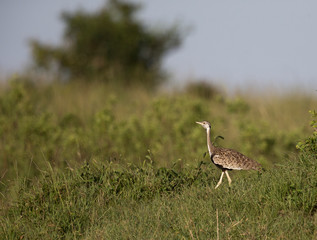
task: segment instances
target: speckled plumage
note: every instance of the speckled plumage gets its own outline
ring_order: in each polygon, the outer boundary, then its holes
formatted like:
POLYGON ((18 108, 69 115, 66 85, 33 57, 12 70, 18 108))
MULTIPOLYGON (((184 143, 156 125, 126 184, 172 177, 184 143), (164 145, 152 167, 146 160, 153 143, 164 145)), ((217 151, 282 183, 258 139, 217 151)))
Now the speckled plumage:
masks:
POLYGON ((211 154, 211 159, 215 165, 222 169, 235 170, 259 170, 261 167, 261 165, 255 161, 236 151, 232 149, 222 148, 215 147, 212 156, 211 154))
POLYGON ((222 173, 219 181, 215 188, 216 188, 222 183, 222 179, 225 172, 229 182, 229 186, 231 184, 231 180, 228 173, 228 170, 261 170, 261 165, 255 161, 247 157, 241 153, 235 150, 225 148, 215 147, 210 140, 210 135, 211 127, 210 122, 204 121, 202 122, 195 122, 205 128, 207 132, 207 145, 211 160, 218 167, 222 170, 222 173))

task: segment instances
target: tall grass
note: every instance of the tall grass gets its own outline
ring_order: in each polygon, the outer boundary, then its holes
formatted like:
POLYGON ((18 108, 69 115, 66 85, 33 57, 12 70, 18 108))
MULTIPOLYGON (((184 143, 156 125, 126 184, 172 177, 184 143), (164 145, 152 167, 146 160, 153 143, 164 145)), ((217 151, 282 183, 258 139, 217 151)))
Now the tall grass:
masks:
POLYGON ((277 95, 264 98, 241 94, 228 97, 218 91, 206 92, 201 97, 199 87, 183 92, 161 93, 150 92, 140 87, 125 89, 99 83, 45 84, 38 86, 29 82, 13 81, 10 86, 1 88, 0 101, 0 144, 1 208, 0 239, 60 239, 168 239, 273 239, 316 239, 317 214, 317 194, 316 155, 309 146, 315 143, 315 133, 310 137, 312 130, 309 126, 310 117, 307 110, 316 108, 317 99, 303 95, 277 95), (218 189, 213 189, 221 173, 211 163, 206 154, 206 141, 204 131, 194 123, 198 120, 210 120, 213 126, 212 139, 221 134, 225 140, 218 138, 215 144, 236 149, 260 162, 268 170, 260 173, 248 172, 234 172, 232 188, 225 183, 218 189))
POLYGON ((316 158, 302 155, 290 159, 283 165, 259 174, 247 174, 235 177, 232 189, 223 184, 220 189, 214 189, 219 172, 209 165, 178 170, 171 168, 155 168, 151 163, 143 166, 115 169, 110 165, 98 162, 87 164, 77 170, 68 170, 62 173, 45 172, 39 181, 32 182, 24 181, 20 183, 14 199, 2 213, 4 218, 1 224, 3 238, 12 239, 22 238, 33 239, 53 238, 114 239, 216 239, 218 227, 220 239, 311 239, 316 236, 317 204, 317 191, 316 158))

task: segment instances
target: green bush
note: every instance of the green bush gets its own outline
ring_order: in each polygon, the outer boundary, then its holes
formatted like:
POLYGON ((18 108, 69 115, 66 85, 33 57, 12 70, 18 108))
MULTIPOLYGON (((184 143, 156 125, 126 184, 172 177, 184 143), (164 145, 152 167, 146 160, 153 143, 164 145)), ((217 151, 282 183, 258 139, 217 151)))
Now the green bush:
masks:
POLYGON ((201 169, 201 165, 193 169, 189 169, 179 172, 175 169, 159 168, 153 168, 153 165, 145 163, 143 167, 131 166, 128 168, 115 168, 112 164, 106 165, 95 162, 91 164, 86 163, 82 167, 75 170, 69 170, 64 173, 57 173, 50 171, 44 172, 41 178, 37 184, 22 182, 18 191, 17 202, 13 205, 8 213, 7 223, 14 222, 17 224, 7 233, 7 237, 20 238, 18 237, 31 238, 45 238, 49 236, 52 238, 62 238, 66 236, 80 236, 86 232, 94 223, 92 216, 95 214, 104 214, 95 207, 103 209, 116 207, 121 201, 147 202, 160 195, 173 194, 180 193, 183 189, 192 185, 205 184, 211 180, 206 171, 201 169), (26 188, 30 188, 30 192, 25 191, 26 188))
POLYGON ((310 111, 311 115, 313 119, 310 124, 313 129, 313 133, 311 136, 304 140, 299 142, 296 147, 301 151, 304 153, 306 153, 314 155, 316 158, 317 156, 317 113, 314 111, 310 111))
POLYGON ((141 85, 148 88, 152 88, 161 83, 164 79, 164 74, 161 64, 163 58, 166 54, 180 45, 181 41, 179 30, 175 27, 158 29, 156 30, 151 29, 136 16, 137 11, 140 9, 140 5, 134 3, 118 0, 110 0, 106 6, 94 13, 89 13, 81 11, 73 13, 63 13, 62 19, 66 26, 64 36, 64 43, 60 46, 52 46, 34 41, 31 44, 36 69, 44 70, 52 73, 56 73, 63 79, 90 81, 97 80, 115 83, 122 86, 141 85))
POLYGON ((203 80, 203 81, 194 82, 188 83, 185 87, 185 92, 186 94, 195 96, 200 98, 204 98, 208 100, 215 98, 219 99, 220 100, 222 99, 220 91, 217 87, 203 80))
MULTIPOLYGON (((100 83, 43 84, 37 86, 26 81, 12 81, 8 87, 1 89, 0 100, 0 177, 0 239, 129 239, 193 239, 260 239, 314 239, 317 220, 317 175, 316 154, 314 146, 315 133, 298 144, 301 154, 297 155, 293 149, 297 140, 309 134, 309 129, 302 126, 307 120, 302 110, 316 105, 316 101, 312 99, 309 106, 306 98, 298 99, 292 108, 281 96, 273 101, 281 107, 257 99, 261 104, 240 95, 240 101, 209 99, 194 94, 174 92, 168 94, 148 92, 134 87, 129 91, 100 83), (194 121, 209 120, 212 124, 212 140, 222 135, 224 139, 218 139, 217 145, 236 149, 262 163, 267 170, 262 172, 232 171, 232 187, 225 181, 218 190, 214 189, 221 172, 213 165, 206 154, 206 132, 194 121), (233 102, 234 108, 228 111, 228 106, 233 102)), ((316 127, 315 119, 311 126, 316 127)))
POLYGON ((157 168, 150 162, 144 162, 143 166, 132 165, 124 167, 109 163, 103 163, 96 161, 85 163, 82 167, 59 172, 48 170, 36 181, 22 180, 12 196, 14 200, 10 202, 7 208, 0 212, 3 217, 0 227, 0 238, 9 239, 77 238, 94 239, 98 236, 102 239, 117 238, 150 238, 154 234, 156 238, 190 238, 194 233, 197 238, 215 238, 219 235, 223 238, 232 239, 265 237, 274 239, 281 238, 311 239, 315 235, 317 202, 317 180, 315 159, 302 156, 289 159, 284 164, 257 174, 252 173, 239 176, 235 175, 234 182, 230 189, 225 183, 216 191, 214 187, 221 171, 214 171, 213 167, 200 164, 196 167, 185 167, 178 170, 174 168, 157 168), (215 231, 219 228, 219 234, 215 231))
MULTIPOLYGON (((136 89, 129 91, 117 89, 113 93, 113 88, 102 84, 81 85, 73 83, 69 85, 57 84, 51 84, 39 86, 33 85, 25 81, 12 81, 9 87, 2 91, 0 98, 0 159, 0 175, 4 183, 19 176, 27 176, 31 178, 38 175, 47 168, 47 161, 54 168, 74 167, 92 159, 97 159, 101 161, 111 161, 125 165, 129 163, 142 164, 150 149, 153 164, 159 167, 171 167, 176 161, 180 167, 185 164, 194 165, 201 160, 210 161, 203 155, 207 150, 205 132, 194 122, 208 119, 212 124, 212 140, 217 136, 221 136, 225 139, 218 139, 216 144, 225 147, 234 148, 268 166, 274 163, 282 161, 287 154, 295 151, 294 147, 298 138, 306 134, 305 129, 301 126, 291 129, 285 128, 283 123, 272 126, 269 118, 258 120, 257 113, 252 113, 257 109, 248 103, 249 111, 227 112, 228 100, 220 101, 192 95, 187 93, 159 94, 154 95, 148 94, 142 89, 136 89)), ((315 151, 313 144, 307 145, 300 145, 304 150, 310 146, 311 151, 315 151)), ((281 112, 287 118, 292 119, 291 115, 281 112)), ((5 190, 5 185, 1 184, 0 188, 5 190)), ((309 141, 315 141, 314 135, 309 141)))

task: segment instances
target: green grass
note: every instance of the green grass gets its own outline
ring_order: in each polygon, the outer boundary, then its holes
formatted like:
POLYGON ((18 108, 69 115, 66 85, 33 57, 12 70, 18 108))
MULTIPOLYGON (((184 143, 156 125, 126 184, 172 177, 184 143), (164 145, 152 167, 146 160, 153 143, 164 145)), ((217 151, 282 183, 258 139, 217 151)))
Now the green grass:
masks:
POLYGON ((225 181, 217 190, 213 189, 221 173, 209 164, 179 170, 153 167, 149 162, 142 167, 116 168, 103 163, 95 162, 74 170, 59 172, 46 172, 36 181, 21 181, 14 197, 2 212, 3 220, 1 224, 3 239, 15 239, 19 238, 32 239, 61 238, 72 239, 76 238, 91 239, 216 239, 218 227, 220 239, 311 239, 316 236, 317 225, 317 169, 316 158, 312 156, 293 157, 280 166, 261 173, 234 174, 234 183, 230 189, 225 181))
POLYGON ((138 87, 129 90, 99 83, 43 84, 35 85, 29 82, 13 82, 8 86, 2 87, 0 94, 0 209, 0 239, 218 239, 317 239, 317 178, 316 135, 309 126, 310 117, 308 111, 317 105, 316 97, 294 94, 259 96, 243 94, 229 97, 205 86, 201 95, 202 88, 194 85, 182 92, 161 93, 148 91, 138 87), (208 119, 213 124, 212 137, 223 136, 225 140, 219 139, 215 144, 236 149, 260 162, 267 170, 262 172, 230 172, 234 184, 229 188, 226 178, 218 190, 213 189, 221 174, 204 154, 207 150, 205 131, 194 122, 208 119))

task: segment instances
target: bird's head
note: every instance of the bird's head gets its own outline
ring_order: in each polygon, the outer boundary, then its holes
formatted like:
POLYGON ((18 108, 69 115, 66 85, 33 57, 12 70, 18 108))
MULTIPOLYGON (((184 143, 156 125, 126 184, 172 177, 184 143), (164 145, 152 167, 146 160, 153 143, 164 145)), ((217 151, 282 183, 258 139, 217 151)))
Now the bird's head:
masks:
POLYGON ((210 128, 209 129, 211 128, 211 124, 207 121, 204 121, 200 122, 195 122, 200 125, 206 129, 210 128))

